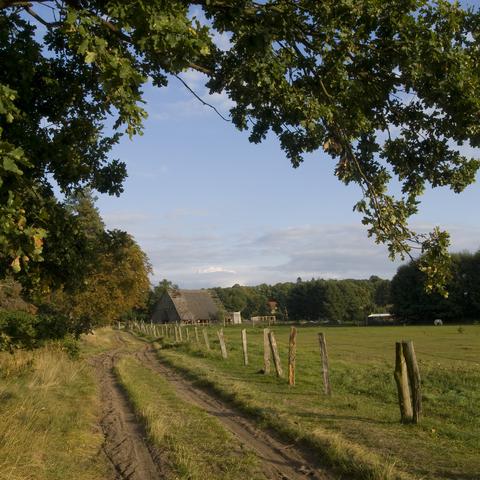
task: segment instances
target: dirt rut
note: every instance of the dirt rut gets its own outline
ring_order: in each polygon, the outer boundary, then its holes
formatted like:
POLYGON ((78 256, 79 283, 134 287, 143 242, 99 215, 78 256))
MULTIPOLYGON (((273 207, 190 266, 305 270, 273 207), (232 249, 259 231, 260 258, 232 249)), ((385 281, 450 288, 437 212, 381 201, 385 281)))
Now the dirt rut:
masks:
POLYGON ((104 436, 103 451, 110 461, 115 472, 115 480, 155 480, 164 478, 156 452, 148 445, 145 439, 145 432, 141 424, 136 418, 132 408, 125 394, 117 381, 113 370, 115 363, 121 355, 120 349, 97 356, 92 360, 100 380, 102 411, 101 426, 104 436))
POLYGON ((325 480, 334 478, 309 459, 293 445, 283 443, 273 436, 255 426, 254 422, 208 392, 194 385, 173 369, 161 362, 151 348, 147 347, 143 350, 136 353, 137 358, 145 365, 168 380, 175 390, 179 397, 188 402, 198 406, 221 421, 223 425, 250 449, 254 451, 263 463, 263 471, 267 478, 273 480, 303 480, 308 479, 325 480))

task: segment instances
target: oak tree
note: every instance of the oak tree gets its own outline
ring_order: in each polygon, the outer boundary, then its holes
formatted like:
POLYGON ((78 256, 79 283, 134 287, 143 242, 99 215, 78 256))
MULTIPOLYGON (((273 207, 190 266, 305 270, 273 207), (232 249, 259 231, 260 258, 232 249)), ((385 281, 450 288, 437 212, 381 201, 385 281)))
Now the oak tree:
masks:
POLYGON ((56 231, 65 229, 60 206, 52 193, 52 179, 65 193, 86 185, 105 193, 120 194, 125 173, 124 164, 107 156, 121 134, 139 135, 146 114, 142 106, 142 87, 149 79, 159 88, 188 68, 205 73, 210 92, 226 92, 235 103, 228 119, 240 130, 249 130, 251 142, 261 142, 269 132, 275 133, 294 167, 300 166, 306 152, 322 150, 333 158, 335 175, 344 183, 358 183, 363 194, 355 206, 375 241, 387 244, 391 256, 409 256, 418 248, 428 289, 443 290, 448 274, 448 234, 436 228, 429 234, 418 234, 408 226, 408 219, 418 211, 419 199, 426 186, 447 186, 457 193, 473 182, 480 162, 463 154, 462 146, 480 146, 479 45, 479 12, 446 0, 191 0, 108 1, 92 0, 0 0, 0 173, 1 261, 15 272, 41 276, 46 270, 32 268, 50 248, 50 258, 57 259, 56 231), (213 41, 217 32, 228 35, 231 46, 224 52, 213 41), (401 192, 396 196, 391 193, 391 183, 400 182, 401 192), (113 133, 104 126, 113 118, 113 133))

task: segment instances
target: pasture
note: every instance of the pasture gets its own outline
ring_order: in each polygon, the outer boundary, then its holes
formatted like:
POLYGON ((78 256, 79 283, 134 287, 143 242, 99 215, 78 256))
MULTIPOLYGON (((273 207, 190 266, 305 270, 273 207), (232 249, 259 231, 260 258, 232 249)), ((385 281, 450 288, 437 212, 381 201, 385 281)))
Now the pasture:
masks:
MULTIPOLYGON (((202 340, 197 345, 190 326, 190 341, 177 346, 167 339, 163 348, 158 351, 160 358, 181 369, 191 377, 209 387, 284 436, 306 444, 341 472, 354 472, 361 478, 477 479, 480 471, 480 415, 478 409, 480 402, 480 326, 417 327, 340 327, 336 328, 298 327, 296 385, 289 386, 285 378, 277 378, 273 369, 270 375, 263 375, 263 328, 247 328, 249 365, 244 367, 241 343, 241 327, 228 327, 224 329, 229 359, 222 359, 215 327, 208 328, 211 350, 207 351, 202 340), (421 372, 424 417, 419 425, 403 425, 399 423, 399 410, 395 383, 393 378, 395 342, 405 339, 413 340, 421 372), (330 365, 330 379, 333 392, 330 397, 323 393, 322 372, 317 334, 322 330, 326 335, 330 365)), ((274 326, 284 371, 287 366, 289 326, 274 326)))

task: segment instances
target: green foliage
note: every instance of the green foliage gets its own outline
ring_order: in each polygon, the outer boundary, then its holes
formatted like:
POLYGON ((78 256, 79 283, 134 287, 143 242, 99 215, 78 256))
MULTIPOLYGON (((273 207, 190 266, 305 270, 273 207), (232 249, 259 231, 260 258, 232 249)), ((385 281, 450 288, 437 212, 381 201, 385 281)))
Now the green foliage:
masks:
POLYGON ((393 307, 393 312, 399 317, 415 322, 430 322, 437 318, 453 321, 473 320, 480 317, 480 250, 473 254, 466 252, 452 254, 452 268, 446 287, 449 293, 447 298, 437 293, 427 294, 423 287, 426 275, 422 268, 423 263, 421 258, 418 262, 412 262, 399 268, 391 283, 391 291, 393 307))
POLYGON ((215 292, 221 300, 227 311, 241 311, 243 317, 248 318, 255 315, 269 315, 268 301, 273 300, 277 301, 278 311, 275 315, 281 320, 306 320, 315 321, 322 320, 334 323, 356 323, 363 322, 366 316, 376 308, 385 308, 389 303, 389 281, 374 277, 369 280, 332 280, 314 279, 305 282, 300 279, 295 283, 280 283, 272 286, 264 284, 254 287, 248 287, 236 285, 230 288, 214 288, 215 292))
POLYGON ((125 232, 118 230, 106 231, 103 222, 94 204, 95 199, 87 189, 69 197, 66 204, 74 217, 82 236, 85 240, 82 281, 72 286, 59 288, 49 296, 48 307, 72 319, 82 331, 87 331, 94 326, 110 324, 128 314, 133 310, 140 310, 145 306, 150 285, 148 277, 151 268, 147 257, 131 236, 125 232))
POLYGON ((174 290, 178 290, 179 286, 170 281, 166 279, 162 279, 159 283, 150 290, 148 296, 145 312, 145 316, 149 319, 153 313, 156 305, 158 302, 167 291, 171 289, 174 290))
POLYGON ((191 68, 206 74, 210 92, 226 92, 235 103, 230 118, 237 128, 250 131, 250 141, 260 143, 272 130, 295 168, 300 165, 306 153, 323 149, 335 162, 335 174, 344 184, 357 183, 363 196, 355 206, 374 241, 387 244, 391 258, 411 256, 414 247, 422 249, 427 290, 445 292, 444 285, 448 278, 448 234, 437 229, 429 235, 417 235, 408 225, 408 219, 418 211, 419 199, 426 186, 447 186, 459 193, 474 181, 480 162, 461 154, 461 145, 480 146, 479 111, 478 12, 446 0, 429 1, 331 0, 269 0, 264 2, 224 0, 186 1, 90 1, 52 2, 49 10, 11 1, 0 1, 0 213, 1 268, 12 272, 33 288, 48 288, 61 272, 74 268, 81 256, 74 248, 68 262, 58 234, 61 230, 67 243, 74 244, 75 228, 67 218, 64 205, 56 201, 51 187, 54 181, 65 194, 86 186, 112 194, 120 194, 126 173, 124 164, 107 156, 121 134, 140 135, 145 114, 142 104, 142 85, 150 78, 157 87, 165 86, 169 77, 191 68), (217 32, 229 35, 231 47, 221 52, 212 41, 217 32), (390 181, 399 181, 402 187, 399 199, 389 193, 390 181), (194 6, 205 15, 209 23, 204 25, 191 13, 194 6), (106 133, 105 124, 112 119, 113 133, 106 133), (29 265, 44 261, 40 269, 29 265), (39 21, 45 29, 35 28, 39 21))
POLYGON ((36 307, 30 303, 29 303, 23 298, 21 285, 17 282, 10 278, 0 281, 0 310, 10 310, 23 311, 31 313, 35 313, 36 307))
MULTIPOLYGON (((37 348, 43 345, 46 341, 54 339, 64 339, 69 332, 69 323, 66 318, 57 315, 53 316, 49 315, 35 315, 27 312, 19 311, 0 311, 0 350, 29 349, 37 348)), ((73 347, 72 341, 69 341, 69 350, 72 351, 73 347)))

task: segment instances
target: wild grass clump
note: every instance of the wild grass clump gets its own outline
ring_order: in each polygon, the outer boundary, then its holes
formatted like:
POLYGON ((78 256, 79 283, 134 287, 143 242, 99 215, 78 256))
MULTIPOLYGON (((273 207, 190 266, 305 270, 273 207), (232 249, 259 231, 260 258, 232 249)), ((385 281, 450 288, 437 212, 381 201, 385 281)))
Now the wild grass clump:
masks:
POLYGON ((88 365, 71 359, 60 344, 46 346, 34 351, 16 351, 12 354, 4 352, 0 354, 0 479, 11 480, 57 480, 71 478, 82 480, 97 480, 108 477, 108 468, 105 461, 98 454, 101 447, 103 436, 95 426, 98 412, 98 404, 96 387, 88 365))

